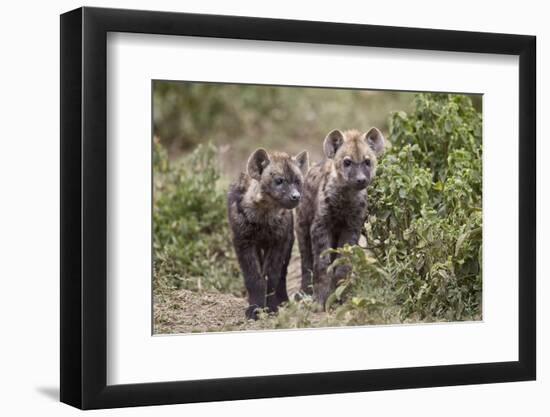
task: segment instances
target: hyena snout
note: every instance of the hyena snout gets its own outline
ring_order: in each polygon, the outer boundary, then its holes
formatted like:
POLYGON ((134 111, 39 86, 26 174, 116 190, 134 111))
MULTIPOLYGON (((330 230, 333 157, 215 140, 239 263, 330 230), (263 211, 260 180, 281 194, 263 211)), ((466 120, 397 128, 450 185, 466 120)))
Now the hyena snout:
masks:
POLYGON ((289 205, 293 208, 295 208, 299 203, 301 199, 301 189, 300 185, 292 184, 289 188, 287 196, 289 203, 289 205))
POLYGON ((301 197, 301 195, 299 191, 295 190, 290 193, 290 200, 293 201, 299 201, 301 197))
POLYGON ((301 187, 295 184, 291 184, 286 187, 283 194, 279 200, 281 206, 287 209, 293 209, 297 207, 301 200, 301 187))
POLYGON ((362 189, 366 188, 368 184, 368 180, 366 176, 362 175, 358 176, 354 179, 354 184, 357 189, 362 189))
POLYGON ((292 209, 297 207, 301 199, 301 194, 299 191, 295 190, 296 191, 291 191, 287 196, 281 203, 283 207, 288 209, 292 209))

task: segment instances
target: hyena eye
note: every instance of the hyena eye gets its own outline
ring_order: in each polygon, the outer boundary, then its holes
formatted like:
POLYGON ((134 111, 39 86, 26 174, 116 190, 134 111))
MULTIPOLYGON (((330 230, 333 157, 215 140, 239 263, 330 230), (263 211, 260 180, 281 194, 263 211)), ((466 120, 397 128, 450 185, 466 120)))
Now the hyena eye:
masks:
POLYGON ((344 162, 344 166, 348 167, 350 166, 352 162, 351 159, 344 159, 343 164, 344 162))
POLYGON ((279 177, 275 179, 275 184, 277 185, 281 185, 284 181, 284 179, 280 177, 279 177))
POLYGON ((366 166, 370 166, 371 165, 371 161, 370 159, 366 159, 365 158, 364 163, 366 166))

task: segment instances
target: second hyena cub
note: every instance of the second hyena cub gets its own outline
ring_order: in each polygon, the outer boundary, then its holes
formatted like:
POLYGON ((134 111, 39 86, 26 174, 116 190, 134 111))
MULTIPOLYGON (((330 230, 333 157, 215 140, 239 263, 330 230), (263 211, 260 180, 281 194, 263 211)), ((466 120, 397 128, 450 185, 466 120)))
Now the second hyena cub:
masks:
POLYGON ((310 169, 305 180, 303 200, 297 211, 297 233, 302 265, 302 278, 301 291, 307 294, 313 294, 315 300, 324 307, 327 299, 339 280, 345 277, 348 271, 346 266, 338 266, 332 273, 328 273, 328 268, 335 258, 334 254, 326 254, 327 249, 342 247, 346 244, 358 244, 361 228, 367 216, 367 195, 366 188, 375 176, 377 158, 384 150, 385 138, 377 128, 371 128, 366 134, 353 129, 348 131, 332 130, 324 140, 325 160, 310 169))
POLYGON ((279 305, 288 300, 286 285, 287 269, 294 240, 293 219, 292 209, 298 205, 301 199, 303 177, 308 169, 308 155, 305 151, 293 157, 283 153, 274 152, 270 154, 259 148, 250 157, 247 164, 247 173, 242 173, 237 183, 231 185, 228 197, 228 211, 229 221, 233 234, 233 242, 238 261, 243 274, 248 296, 249 306, 245 313, 247 318, 257 319, 257 310, 266 307, 271 311, 277 311, 279 305))

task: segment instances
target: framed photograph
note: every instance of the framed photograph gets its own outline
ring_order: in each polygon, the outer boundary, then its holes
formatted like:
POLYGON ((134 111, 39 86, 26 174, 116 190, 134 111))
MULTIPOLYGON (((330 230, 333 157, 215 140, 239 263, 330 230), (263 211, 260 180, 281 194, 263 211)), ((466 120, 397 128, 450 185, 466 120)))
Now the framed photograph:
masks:
POLYGON ((103 408, 534 380, 536 376, 536 236, 535 37, 531 36, 227 16, 93 8, 82 8, 61 15, 61 401, 83 409, 103 408))

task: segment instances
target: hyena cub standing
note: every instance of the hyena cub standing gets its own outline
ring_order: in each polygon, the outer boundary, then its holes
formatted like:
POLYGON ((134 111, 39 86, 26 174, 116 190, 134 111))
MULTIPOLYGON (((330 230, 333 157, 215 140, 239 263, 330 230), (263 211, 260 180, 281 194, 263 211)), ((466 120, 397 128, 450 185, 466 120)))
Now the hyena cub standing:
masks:
POLYGON ((229 221, 233 234, 233 243, 247 289, 249 305, 245 313, 247 318, 257 318, 257 309, 267 307, 271 311, 277 311, 279 305, 288 300, 286 285, 287 269, 294 240, 293 219, 292 209, 300 203, 303 179, 308 169, 308 154, 304 151, 292 158, 288 154, 276 152, 269 154, 264 149, 258 149, 250 157, 247 164, 247 173, 242 173, 237 183, 231 185, 228 197, 228 211, 229 221))
POLYGON ((327 249, 342 247, 346 244, 358 244, 361 228, 367 216, 367 195, 366 188, 375 176, 377 157, 383 153, 385 140, 381 132, 376 128, 371 128, 366 134, 353 129, 348 131, 332 130, 324 140, 324 151, 326 159, 310 169, 305 180, 303 200, 297 211, 297 233, 302 265, 302 277, 301 290, 307 294, 313 293, 315 300, 324 307, 327 299, 339 280, 345 277, 348 271, 346 266, 338 266, 330 275, 327 270, 334 259, 334 254, 323 254, 327 249))

